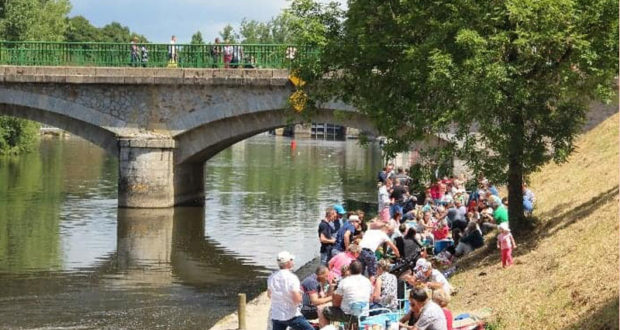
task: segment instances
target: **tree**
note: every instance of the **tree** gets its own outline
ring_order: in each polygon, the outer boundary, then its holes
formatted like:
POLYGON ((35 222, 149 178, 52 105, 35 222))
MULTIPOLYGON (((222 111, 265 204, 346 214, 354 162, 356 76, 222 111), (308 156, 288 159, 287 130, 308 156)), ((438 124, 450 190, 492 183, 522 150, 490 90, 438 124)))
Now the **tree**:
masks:
POLYGON ((235 32, 233 27, 229 24, 227 24, 219 33, 220 36, 222 40, 222 42, 227 43, 236 43, 239 37, 235 32))
POLYGON ((239 30, 239 34, 243 41, 243 43, 252 44, 256 44, 260 43, 264 44, 269 43, 273 43, 273 39, 271 35, 271 28, 270 30, 271 21, 266 23, 259 22, 255 20, 249 20, 244 18, 241 23, 239 30))
POLYGON ((292 35, 289 15, 280 14, 271 20, 269 24, 271 40, 271 42, 276 44, 291 43, 294 36, 292 35))
MULTIPOLYGON (((353 104, 372 119, 381 133, 388 138, 386 150, 392 153, 403 149, 428 134, 443 134, 449 137, 449 151, 466 161, 475 173, 486 175, 498 183, 508 183, 510 224, 524 225, 521 184, 526 176, 550 161, 563 162, 574 148, 573 141, 584 120, 587 105, 593 98, 606 99, 610 97, 614 78, 618 73, 618 2, 613 0, 532 0, 486 1, 462 0, 457 2, 360 0, 349 2, 348 11, 337 27, 326 24, 328 39, 321 56, 320 65, 302 69, 303 76, 315 89, 324 90, 320 85, 328 85, 335 95, 353 104), (319 79, 330 72, 331 82, 319 79)), ((315 101, 323 101, 326 95, 316 91, 315 101)), ((312 0, 292 1, 303 4, 312 0)))
POLYGON ((6 116, 0 116, 0 154, 16 154, 31 151, 39 137, 39 124, 32 121, 6 116))
POLYGON ((202 35, 200 31, 198 31, 192 35, 190 43, 194 45, 204 45, 205 43, 203 39, 202 35))
POLYGON ((71 42, 98 42, 102 41, 103 37, 101 30, 91 24, 87 19, 82 16, 76 16, 71 18, 67 18, 67 29, 65 32, 65 40, 71 42))
POLYGON ((9 1, 5 1, 2 7, 2 16, 0 19, 0 34, 4 40, 11 40, 15 41, 26 40, 37 40, 60 41, 64 40, 64 33, 67 27, 67 23, 65 18, 70 9, 70 3, 66 0, 13 0, 9 1))
POLYGON ((100 41, 104 42, 127 43, 131 41, 134 37, 138 38, 138 42, 143 43, 148 42, 147 38, 142 35, 136 33, 131 31, 127 26, 124 26, 117 22, 113 22, 108 24, 101 28, 102 40, 100 41))

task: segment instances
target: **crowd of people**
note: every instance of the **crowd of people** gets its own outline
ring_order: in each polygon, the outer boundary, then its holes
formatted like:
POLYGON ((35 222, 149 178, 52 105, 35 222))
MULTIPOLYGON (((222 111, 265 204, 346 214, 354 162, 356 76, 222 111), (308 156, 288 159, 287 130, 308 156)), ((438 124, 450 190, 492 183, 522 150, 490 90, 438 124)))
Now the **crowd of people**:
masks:
MULTIPOLYGON (((401 168, 395 173, 392 165, 388 165, 378 175, 378 202, 377 217, 366 221, 364 211, 346 211, 342 205, 335 205, 327 209, 318 227, 320 247, 320 265, 315 272, 300 282, 292 272, 293 256, 286 251, 277 256, 280 270, 268 279, 268 288, 272 301, 271 317, 273 329, 312 329, 325 327, 336 322, 356 324, 359 317, 384 312, 407 311, 399 321, 391 325, 393 329, 452 329, 453 317, 447 306, 455 290, 447 279, 455 269, 450 266, 454 260, 484 245, 484 234, 497 229, 497 248, 501 250, 502 267, 509 267, 513 264, 512 251, 517 245, 510 231, 506 201, 500 198, 497 188, 483 178, 479 178, 474 189, 466 190, 467 182, 464 176, 438 179, 417 195, 408 191, 413 179, 401 168), (308 320, 318 320, 314 327, 308 320)), ((523 184, 525 212, 532 212, 535 204, 534 194, 523 184)))
MULTIPOLYGON (((233 43, 229 40, 221 41, 220 38, 216 38, 212 44, 204 45, 193 45, 197 47, 207 47, 197 51, 191 48, 188 55, 197 56, 204 56, 200 59, 212 67, 210 68, 256 68, 258 64, 255 56, 258 51, 250 49, 250 51, 246 52, 243 45, 233 43)), ((147 67, 149 62, 149 51, 146 44, 140 43, 138 37, 134 37, 130 42, 130 66, 137 67, 147 67)), ((167 51, 168 67, 176 67, 181 59, 179 55, 182 47, 177 44, 177 38, 173 34, 167 46, 167 51)), ((297 48, 290 46, 284 50, 284 59, 289 62, 296 58, 297 48)))

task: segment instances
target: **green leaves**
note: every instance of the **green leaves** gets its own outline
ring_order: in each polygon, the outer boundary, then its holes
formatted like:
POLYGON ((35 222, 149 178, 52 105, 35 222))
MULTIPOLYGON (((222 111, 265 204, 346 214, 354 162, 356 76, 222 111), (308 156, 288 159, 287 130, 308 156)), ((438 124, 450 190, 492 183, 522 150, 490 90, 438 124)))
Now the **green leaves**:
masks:
POLYGON ((36 123, 31 121, 5 116, 0 116, 0 154, 14 154, 31 151, 38 140, 39 134, 39 125, 36 123))
POLYGON ((64 19, 69 12, 71 7, 68 0, 13 0, 5 2, 0 21, 0 36, 5 40, 33 40, 60 41, 64 40, 64 33, 67 27, 67 21, 64 19))
MULTIPOLYGON (((618 73, 618 2, 609 0, 528 0, 489 1, 354 0, 349 2, 344 19, 320 20, 334 23, 314 26, 306 39, 323 46, 322 35, 329 30, 321 56, 321 66, 301 67, 302 72, 310 68, 315 73, 306 79, 312 87, 331 86, 331 95, 344 97, 372 119, 381 133, 387 137, 386 151, 392 153, 404 150, 427 134, 448 137, 450 141, 435 152, 436 157, 444 157, 446 152, 465 160, 475 173, 485 175, 498 183, 510 182, 511 213, 519 218, 519 192, 522 178, 550 160, 564 161, 573 149, 573 141, 585 118, 586 106, 592 98, 610 99, 614 78, 618 73), (338 72, 338 78, 327 84, 321 78, 331 72, 338 72)), ((303 8, 315 8, 311 0, 297 1, 303 8)), ((300 16, 310 16, 311 10, 300 10, 300 16)))

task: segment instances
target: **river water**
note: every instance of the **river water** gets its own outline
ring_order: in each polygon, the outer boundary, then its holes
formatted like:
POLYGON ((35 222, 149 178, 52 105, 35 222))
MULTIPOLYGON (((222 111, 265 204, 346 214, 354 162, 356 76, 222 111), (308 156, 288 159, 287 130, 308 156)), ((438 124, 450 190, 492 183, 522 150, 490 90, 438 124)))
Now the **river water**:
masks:
POLYGON ((205 329, 236 308, 237 293, 245 291, 251 298, 264 289, 266 276, 275 268, 274 258, 278 251, 285 249, 296 255, 297 268, 318 256, 317 226, 325 208, 336 203, 344 203, 347 208, 371 210, 376 197, 374 179, 381 165, 381 153, 376 145, 361 147, 354 141, 339 142, 331 141, 297 140, 297 149, 291 151, 289 138, 260 135, 238 143, 207 162, 205 207, 156 210, 117 209, 117 160, 91 144, 79 139, 43 139, 37 151, 24 155, 0 158, 0 328, 40 328, 55 329, 126 328, 137 329, 156 328, 205 329))

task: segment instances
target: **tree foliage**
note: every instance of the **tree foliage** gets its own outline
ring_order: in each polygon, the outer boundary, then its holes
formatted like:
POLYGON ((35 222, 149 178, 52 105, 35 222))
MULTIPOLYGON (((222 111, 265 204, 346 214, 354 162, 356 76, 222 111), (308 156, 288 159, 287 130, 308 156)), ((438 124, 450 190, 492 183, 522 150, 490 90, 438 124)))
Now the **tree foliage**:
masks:
POLYGON ((31 151, 39 137, 39 125, 32 121, 5 116, 0 116, 0 154, 14 154, 31 151))
POLYGON ((131 31, 128 27, 124 26, 119 23, 115 22, 108 24, 101 28, 98 28, 91 24, 87 19, 82 16, 74 16, 76 17, 67 18, 67 28, 64 35, 66 41, 75 42, 115 42, 126 43, 131 41, 136 36, 141 43, 148 42, 146 37, 131 31))
MULTIPOLYGON (((587 103, 596 98, 606 99, 610 96, 614 78, 618 72, 618 2, 611 0, 528 0, 486 1, 464 0, 450 2, 404 0, 398 1, 370 0, 352 0, 344 17, 333 16, 322 20, 326 30, 316 29, 318 35, 327 35, 320 66, 301 68, 305 78, 315 88, 327 85, 331 94, 314 93, 317 101, 336 96, 352 103, 375 122, 380 132, 388 138, 386 150, 393 153, 404 149, 427 134, 440 134, 448 139, 450 152, 466 161, 476 174, 484 174, 498 183, 508 183, 511 220, 518 223, 522 221, 521 184, 527 175, 549 161, 563 162, 574 148, 573 141, 584 121, 587 103), (319 79, 330 73, 331 82, 319 79)), ((303 11, 321 5, 311 0, 300 0, 292 2, 303 7, 297 11, 303 17, 317 17, 317 10, 303 11)))
POLYGON ((239 36, 235 31, 233 26, 231 24, 227 24, 219 33, 220 36, 222 40, 222 42, 227 43, 237 43, 239 36))
POLYGON ((243 43, 252 44, 277 44, 292 43, 294 38, 291 23, 291 16, 284 12, 266 22, 259 22, 255 20, 249 20, 245 17, 242 21, 239 30, 240 37, 243 43))
POLYGON ((113 22, 106 25, 101 28, 102 38, 98 41, 105 42, 109 42, 126 43, 131 41, 134 37, 138 38, 139 42, 143 43, 149 41, 143 36, 131 31, 127 26, 124 26, 117 22, 113 22))
POLYGON ((16 41, 25 40, 39 40, 62 41, 67 25, 65 18, 71 7, 68 0, 4 0, 1 5, 2 9, 0 19, 0 35, 3 40, 12 40, 16 41))
POLYGON ((193 45, 201 45, 205 44, 202 34, 200 31, 198 31, 192 35, 190 44, 191 43, 193 45))
POLYGON ((244 18, 236 33, 233 26, 229 24, 219 33, 223 40, 232 40, 250 44, 300 44, 312 46, 320 46, 326 44, 330 27, 335 27, 343 13, 337 3, 323 3, 310 0, 296 0, 291 2, 290 7, 283 9, 280 14, 266 22, 261 22, 244 18))

